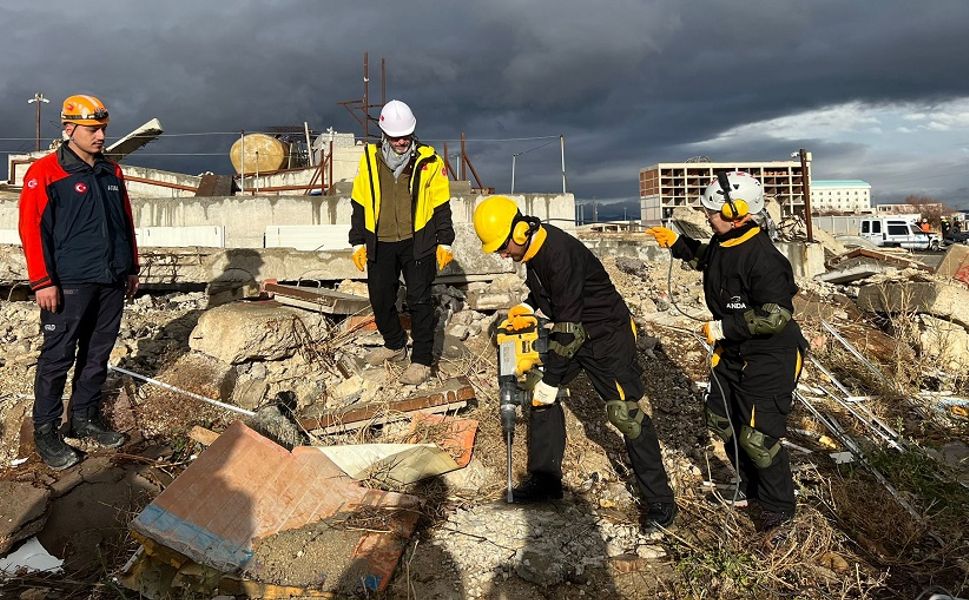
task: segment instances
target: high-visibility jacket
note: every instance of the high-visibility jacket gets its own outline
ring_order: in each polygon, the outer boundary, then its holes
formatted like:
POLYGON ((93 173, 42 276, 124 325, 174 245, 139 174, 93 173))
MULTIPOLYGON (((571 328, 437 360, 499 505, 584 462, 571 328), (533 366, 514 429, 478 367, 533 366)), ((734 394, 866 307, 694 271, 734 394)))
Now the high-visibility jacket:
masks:
POLYGON ((138 272, 138 256, 130 204, 120 166, 98 154, 92 167, 82 160, 64 142, 58 150, 34 162, 26 173, 19 203, 19 231, 26 259, 30 288, 36 291, 50 286, 89 283, 115 284, 138 272))
MULTIPOLYGON (((455 236, 451 219, 449 182, 445 164, 432 147, 421 144, 416 147, 415 162, 410 181, 414 238, 414 254, 417 260, 433 253, 439 244, 452 244, 455 236)), ((372 260, 376 255, 376 231, 381 208, 381 197, 378 159, 379 145, 367 144, 353 185, 351 225, 349 244, 354 245, 366 244, 368 255, 372 260)))

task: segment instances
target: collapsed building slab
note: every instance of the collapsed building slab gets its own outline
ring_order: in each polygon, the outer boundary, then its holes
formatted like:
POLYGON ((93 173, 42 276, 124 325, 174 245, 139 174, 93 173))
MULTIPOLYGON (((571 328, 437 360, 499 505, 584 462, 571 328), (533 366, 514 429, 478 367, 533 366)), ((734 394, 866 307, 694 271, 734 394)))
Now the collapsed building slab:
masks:
POLYGON ((848 283, 898 269, 915 268, 929 271, 928 267, 917 261, 883 252, 862 248, 858 248, 837 257, 829 263, 830 270, 817 276, 816 279, 820 281, 837 284, 848 283))
POLYGON ((865 286, 859 290, 858 305, 864 310, 881 314, 915 313, 928 314, 941 319, 955 322, 964 327, 969 327, 969 290, 960 285, 954 285, 941 282, 887 282, 865 286))

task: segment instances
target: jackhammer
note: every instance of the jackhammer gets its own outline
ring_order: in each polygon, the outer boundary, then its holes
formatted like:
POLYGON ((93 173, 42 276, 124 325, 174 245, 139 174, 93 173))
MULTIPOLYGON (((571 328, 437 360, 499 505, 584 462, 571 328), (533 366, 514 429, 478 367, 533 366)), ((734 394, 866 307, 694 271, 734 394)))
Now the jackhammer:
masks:
POLYGON ((541 365, 543 356, 547 350, 547 331, 544 327, 544 319, 539 319, 528 305, 518 305, 509 310, 508 317, 497 327, 496 342, 498 347, 499 379, 499 414, 506 443, 507 481, 507 503, 513 503, 512 451, 519 406, 524 415, 531 405, 532 390, 541 378, 541 365))

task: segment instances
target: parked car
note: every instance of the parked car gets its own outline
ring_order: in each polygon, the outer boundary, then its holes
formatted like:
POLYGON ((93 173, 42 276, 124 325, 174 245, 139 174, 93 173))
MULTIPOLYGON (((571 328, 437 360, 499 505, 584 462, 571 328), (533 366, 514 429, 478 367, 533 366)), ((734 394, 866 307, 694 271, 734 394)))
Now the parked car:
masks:
POLYGON ((942 243, 941 237, 936 233, 925 233, 914 223, 899 218, 885 217, 873 217, 860 220, 860 236, 869 239, 879 247, 899 247, 914 250, 938 250, 942 243))

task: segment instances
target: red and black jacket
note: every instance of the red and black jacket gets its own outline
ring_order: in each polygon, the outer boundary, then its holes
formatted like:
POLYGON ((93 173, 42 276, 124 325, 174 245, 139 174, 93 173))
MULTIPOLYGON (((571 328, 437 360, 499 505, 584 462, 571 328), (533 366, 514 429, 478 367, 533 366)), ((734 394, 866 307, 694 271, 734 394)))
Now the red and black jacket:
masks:
POLYGON ((130 204, 120 166, 98 155, 93 166, 83 162, 64 142, 58 150, 36 161, 26 173, 19 206, 19 231, 25 253, 30 287, 35 291, 49 286, 88 283, 116 284, 139 272, 138 255, 130 204))

